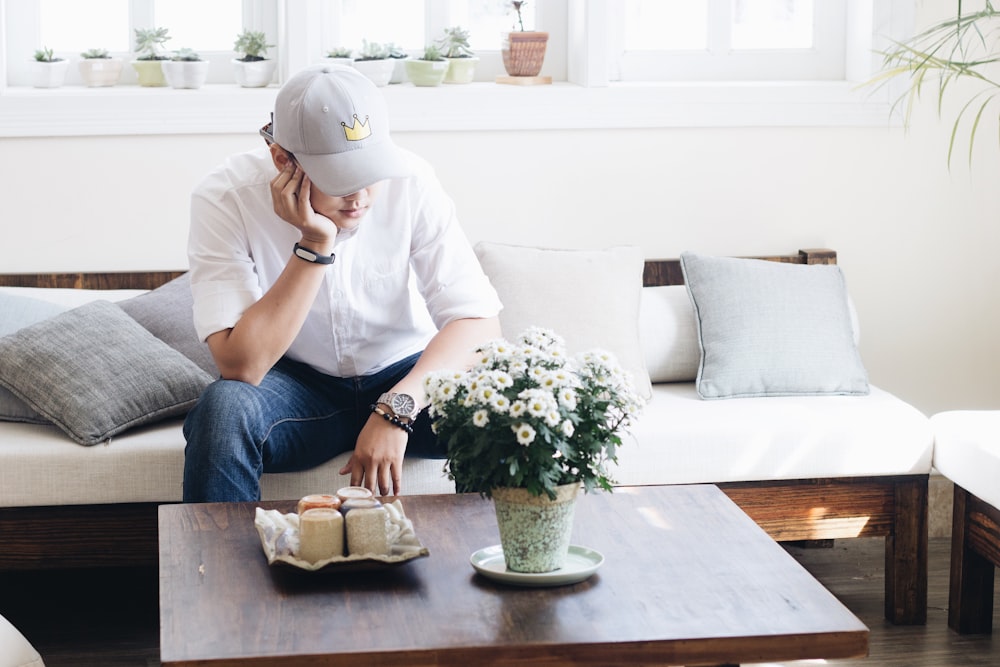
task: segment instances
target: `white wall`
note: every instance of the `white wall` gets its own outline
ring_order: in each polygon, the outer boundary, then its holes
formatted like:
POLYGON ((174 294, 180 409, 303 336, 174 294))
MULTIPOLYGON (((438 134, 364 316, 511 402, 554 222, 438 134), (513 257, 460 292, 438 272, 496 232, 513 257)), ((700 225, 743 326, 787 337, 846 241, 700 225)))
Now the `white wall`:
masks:
MULTIPOLYGON (((909 133, 895 128, 694 129, 510 132, 398 133, 396 140, 430 159, 456 202, 469 239, 564 247, 598 248, 616 244, 641 245, 647 257, 674 257, 684 250, 737 255, 793 252, 799 248, 828 247, 837 250, 862 321, 862 356, 873 382, 900 395, 929 414, 943 409, 1000 407, 1000 316, 995 305, 1000 299, 997 262, 1000 158, 994 125, 983 130, 971 170, 961 154, 949 171, 945 160, 950 122, 938 120, 931 102, 919 109, 909 133)), ((259 144, 256 135, 0 139, 0 273, 184 268, 188 192, 201 176, 226 155, 259 144)), ((938 14, 951 3, 934 0, 938 14)), ((926 21, 929 10, 921 9, 917 19, 926 21)))

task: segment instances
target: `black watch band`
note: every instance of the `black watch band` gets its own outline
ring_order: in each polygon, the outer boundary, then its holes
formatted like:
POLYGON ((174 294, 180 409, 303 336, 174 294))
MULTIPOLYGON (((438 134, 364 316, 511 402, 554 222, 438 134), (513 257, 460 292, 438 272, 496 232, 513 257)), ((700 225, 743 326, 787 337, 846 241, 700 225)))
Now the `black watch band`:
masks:
POLYGON ((322 255, 318 254, 313 251, 306 248, 295 242, 294 249, 294 254, 301 259, 311 263, 327 265, 333 264, 335 259, 335 254, 328 255, 322 255))

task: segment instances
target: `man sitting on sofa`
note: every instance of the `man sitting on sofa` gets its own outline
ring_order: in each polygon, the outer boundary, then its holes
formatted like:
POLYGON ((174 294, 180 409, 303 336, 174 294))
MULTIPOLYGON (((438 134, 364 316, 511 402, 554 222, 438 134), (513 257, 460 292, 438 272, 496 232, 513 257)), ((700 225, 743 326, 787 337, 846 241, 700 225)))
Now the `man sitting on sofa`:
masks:
POLYGON ((279 90, 271 123, 260 131, 270 146, 232 157, 205 178, 192 195, 189 251, 196 330, 209 346, 222 376, 205 390, 185 421, 184 501, 189 502, 259 500, 261 473, 309 469, 353 448, 351 459, 340 472, 379 495, 396 495, 404 489, 401 473, 404 455, 443 456, 426 417, 417 416, 424 405, 423 378, 431 370, 469 367, 478 346, 500 335, 498 299, 458 224, 454 207, 427 163, 395 146, 389 136, 385 105, 378 89, 354 68, 326 65, 297 73, 279 90))

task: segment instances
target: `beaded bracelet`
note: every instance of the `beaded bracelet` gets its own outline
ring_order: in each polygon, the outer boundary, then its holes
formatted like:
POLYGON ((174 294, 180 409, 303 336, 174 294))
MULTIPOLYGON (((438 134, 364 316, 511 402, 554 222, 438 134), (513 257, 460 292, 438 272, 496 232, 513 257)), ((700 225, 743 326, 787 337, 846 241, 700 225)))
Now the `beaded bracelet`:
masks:
POLYGON ((405 422, 396 415, 385 411, 376 404, 372 404, 370 407, 371 411, 383 417, 387 421, 411 434, 413 433, 413 428, 409 423, 405 422))

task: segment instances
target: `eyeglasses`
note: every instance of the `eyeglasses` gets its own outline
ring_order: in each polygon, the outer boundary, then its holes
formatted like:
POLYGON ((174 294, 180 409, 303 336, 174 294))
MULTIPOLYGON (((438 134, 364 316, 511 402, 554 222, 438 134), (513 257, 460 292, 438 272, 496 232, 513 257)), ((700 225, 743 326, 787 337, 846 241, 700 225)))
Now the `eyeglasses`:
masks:
MULTIPOLYGON (((273 112, 271 115, 271 120, 260 129, 259 133, 264 139, 267 145, 270 146, 276 143, 273 133, 273 112)), ((286 154, 295 162, 295 157, 293 153, 282 147, 286 154)))

